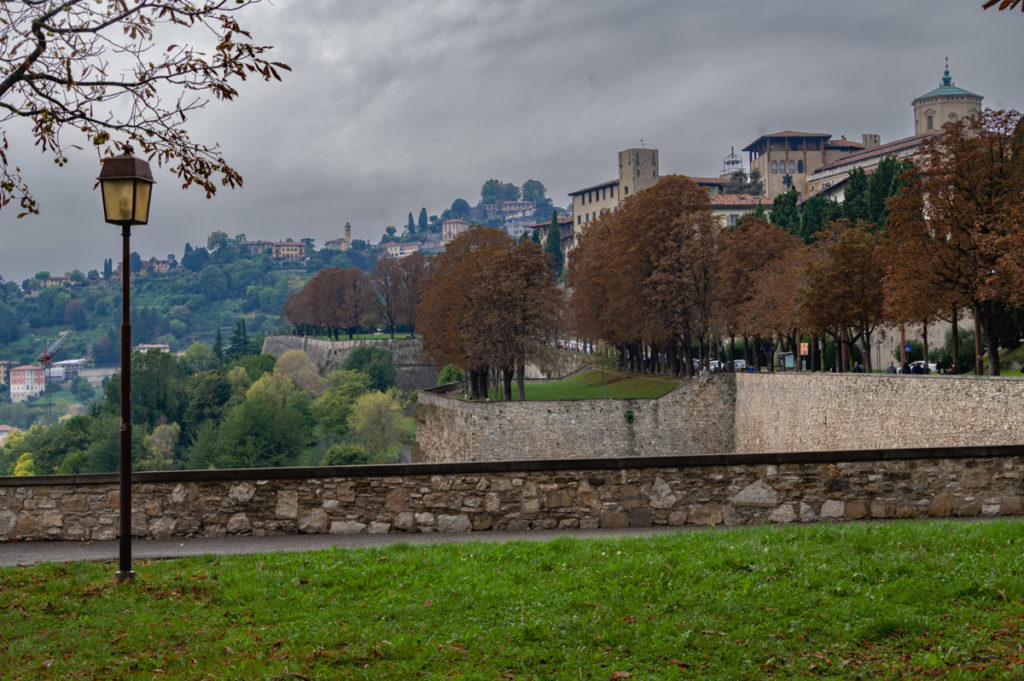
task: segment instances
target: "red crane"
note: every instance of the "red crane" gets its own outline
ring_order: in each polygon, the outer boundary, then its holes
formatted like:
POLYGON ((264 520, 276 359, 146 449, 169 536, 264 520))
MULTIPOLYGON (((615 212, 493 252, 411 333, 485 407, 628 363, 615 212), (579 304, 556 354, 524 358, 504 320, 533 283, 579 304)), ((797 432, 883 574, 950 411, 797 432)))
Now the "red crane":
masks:
POLYGON ((72 331, 63 331, 58 336, 43 352, 39 359, 39 361, 44 371, 44 380, 47 367, 51 362, 54 354, 67 342, 68 338, 72 335, 72 331))

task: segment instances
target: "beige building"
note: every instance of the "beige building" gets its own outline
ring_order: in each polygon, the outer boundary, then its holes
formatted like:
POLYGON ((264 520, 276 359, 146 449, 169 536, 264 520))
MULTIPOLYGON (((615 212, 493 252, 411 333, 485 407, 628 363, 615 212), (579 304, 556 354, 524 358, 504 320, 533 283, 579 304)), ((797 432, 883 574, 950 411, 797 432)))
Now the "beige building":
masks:
POLYGON ((807 197, 807 176, 816 169, 829 164, 848 154, 864 149, 864 144, 850 141, 844 137, 833 141, 831 134, 790 131, 784 131, 760 137, 742 149, 749 153, 749 166, 751 171, 759 171, 763 187, 763 196, 769 204, 778 195, 786 192, 792 185, 802 199, 807 197))
POLYGON ((619 177, 570 193, 574 218, 574 238, 580 234, 590 222, 603 213, 618 210, 624 200, 631 195, 656 184, 659 178, 658 149, 634 148, 619 152, 619 177))
POLYGON ((767 215, 771 206, 765 204, 765 199, 759 195, 741 194, 723 194, 710 194, 712 214, 719 220, 723 227, 734 227, 742 217, 754 212, 759 206, 763 206, 767 215))
POLYGON ((18 403, 41 394, 45 391, 44 373, 42 368, 31 365, 23 365, 10 370, 10 396, 12 403, 18 403))
POLYGON ((914 129, 916 135, 939 129, 946 123, 955 121, 966 116, 971 116, 981 111, 983 97, 955 86, 950 75, 947 58, 946 68, 938 88, 916 98, 912 102, 914 113, 914 129))
POLYGON ((471 223, 465 220, 454 218, 442 222, 442 245, 445 245, 470 228, 471 223))
POLYGON ((346 222, 344 228, 344 237, 339 239, 335 239, 325 242, 324 248, 343 252, 348 250, 351 248, 352 240, 351 232, 352 228, 350 223, 346 222))
POLYGON ((929 138, 941 133, 941 126, 948 122, 954 122, 962 117, 975 115, 981 110, 983 97, 954 86, 947 66, 939 87, 913 100, 915 135, 883 144, 874 135, 872 140, 865 139, 865 148, 842 157, 815 170, 807 179, 807 197, 822 194, 841 202, 844 198, 844 184, 853 168, 860 168, 870 175, 884 158, 893 157, 899 160, 911 158, 917 154, 922 144, 929 138))

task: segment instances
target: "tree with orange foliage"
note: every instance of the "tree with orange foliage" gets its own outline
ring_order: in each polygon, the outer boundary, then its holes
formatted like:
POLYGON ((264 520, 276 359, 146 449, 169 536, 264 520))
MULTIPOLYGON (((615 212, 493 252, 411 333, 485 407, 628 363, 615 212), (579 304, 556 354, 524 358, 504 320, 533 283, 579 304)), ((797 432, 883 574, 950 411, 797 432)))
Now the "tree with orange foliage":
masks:
POLYGON ((304 333, 322 328, 337 341, 340 332, 347 332, 350 339, 365 325, 375 319, 379 313, 379 305, 368 276, 358 268, 326 268, 317 273, 302 289, 291 296, 282 309, 282 316, 304 333))
MULTIPOLYGON (((725 234, 718 255, 718 285, 716 291, 716 315, 714 323, 716 330, 729 338, 731 347, 735 345, 735 339, 738 334, 746 341, 748 337, 790 327, 789 322, 778 326, 769 321, 771 315, 763 309, 770 297, 776 294, 787 296, 796 302, 795 287, 777 291, 769 290, 772 276, 769 272, 759 275, 762 270, 771 269, 777 276, 780 271, 774 261, 783 257, 790 258, 789 253, 800 246, 800 240, 783 228, 753 215, 749 215, 742 218, 736 226, 725 234)), ((760 366, 760 356, 746 357, 752 366, 760 366)))
POLYGON ((453 364, 468 370, 473 399, 485 399, 488 394, 488 374, 492 368, 503 373, 506 399, 511 399, 511 384, 514 373, 519 375, 519 400, 525 399, 523 384, 525 363, 556 335, 562 307, 561 295, 546 256, 537 244, 527 239, 517 246, 505 232, 496 229, 476 227, 457 237, 435 259, 436 267, 429 279, 418 312, 423 339, 423 352, 439 366, 453 364))
MULTIPOLYGON (((967 305, 973 312, 977 326, 985 329, 990 375, 1000 375, 996 326, 999 317, 1012 304, 1019 301, 1021 285, 1024 280, 1024 233, 1021 197, 1024 193, 1024 128, 1020 112, 986 110, 977 115, 944 125, 944 134, 931 138, 923 146, 919 168, 908 172, 907 185, 890 202, 890 247, 920 261, 913 266, 922 272, 929 291, 941 291, 941 302, 967 305)), ((981 339, 976 337, 976 373, 982 373, 981 339)))
POLYGON ((619 349, 620 367, 634 371, 660 371, 664 362, 673 373, 692 374, 691 339, 696 337, 705 363, 714 304, 715 262, 721 229, 712 214, 707 193, 685 176, 665 176, 655 185, 629 198, 618 212, 604 214, 591 224, 570 257, 569 279, 572 296, 570 305, 576 330, 584 339, 605 341, 619 349))
MULTIPOLYGON (((830 237, 817 241, 814 258, 807 271, 806 284, 802 290, 804 313, 809 324, 817 330, 833 335, 837 343, 851 350, 859 339, 866 369, 871 371, 870 340, 875 327, 884 320, 882 280, 884 275, 884 268, 880 258, 878 242, 866 222, 843 219, 834 222, 830 237)), ((848 358, 844 352, 844 360, 840 362, 841 371, 848 368, 848 358)))

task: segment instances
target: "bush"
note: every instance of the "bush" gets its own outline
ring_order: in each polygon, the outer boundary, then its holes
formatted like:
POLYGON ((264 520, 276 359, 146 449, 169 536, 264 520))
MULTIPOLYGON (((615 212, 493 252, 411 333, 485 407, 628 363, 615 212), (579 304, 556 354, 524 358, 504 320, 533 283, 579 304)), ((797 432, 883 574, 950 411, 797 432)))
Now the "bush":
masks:
POLYGON ((371 379, 370 389, 384 392, 390 387, 396 385, 397 371, 391 353, 381 347, 369 345, 362 345, 352 350, 346 358, 342 366, 345 369, 360 371, 369 375, 371 379))
POLYGON ((445 385, 461 381, 463 381, 465 377, 463 371, 455 365, 450 364, 443 367, 438 379, 438 385, 445 385))
POLYGON ((369 463, 370 459, 370 455, 366 450, 359 446, 354 444, 339 444, 331 447, 324 455, 321 465, 328 466, 355 465, 360 465, 369 463))

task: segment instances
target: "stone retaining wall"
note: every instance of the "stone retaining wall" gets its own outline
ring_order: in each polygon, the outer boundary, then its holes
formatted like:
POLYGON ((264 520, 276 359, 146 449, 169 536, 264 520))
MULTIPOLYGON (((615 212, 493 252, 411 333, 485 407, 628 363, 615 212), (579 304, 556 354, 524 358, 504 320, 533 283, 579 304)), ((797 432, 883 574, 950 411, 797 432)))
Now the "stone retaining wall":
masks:
POLYGON ((735 452, 834 450, 840 449, 1004 445, 1024 443, 1024 380, 1014 378, 923 375, 830 374, 826 373, 780 372, 772 374, 736 374, 735 427, 735 452))
POLYGON ((660 456, 730 452, 734 449, 732 409, 735 385, 730 377, 709 376, 685 382, 677 389, 658 399, 602 399, 575 401, 524 402, 472 402, 427 391, 419 393, 415 410, 420 460, 426 462, 582 458, 597 457, 660 456))
MULTIPOLYGON (((133 491, 133 535, 152 538, 246 534, 437 532, 776 523, 873 518, 1021 515, 1024 511, 1024 447, 1017 447, 606 459, 445 464, 417 464, 322 468, 136 473, 133 491)), ((110 540, 117 532, 118 487, 116 475, 0 478, 0 540, 110 540)))

